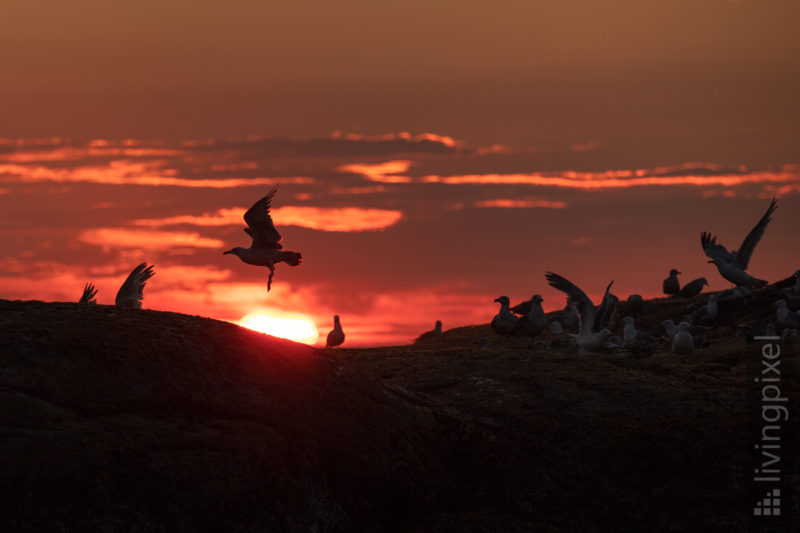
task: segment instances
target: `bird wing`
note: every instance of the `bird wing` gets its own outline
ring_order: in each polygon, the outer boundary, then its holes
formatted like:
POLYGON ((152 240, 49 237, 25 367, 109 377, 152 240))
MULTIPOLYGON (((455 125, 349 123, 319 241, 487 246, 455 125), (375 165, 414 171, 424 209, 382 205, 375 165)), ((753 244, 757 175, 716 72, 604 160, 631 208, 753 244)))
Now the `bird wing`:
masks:
POLYGON ((571 303, 577 306, 581 321, 581 329, 587 328, 591 329, 594 323, 595 310, 594 305, 585 293, 581 289, 565 278, 557 274, 547 271, 545 277, 551 286, 567 294, 571 303))
POLYGON ((603 321, 605 318, 611 304, 610 292, 610 288, 614 283, 613 279, 605 291, 601 304, 597 309, 595 313, 595 317, 593 326, 592 331, 600 331, 603 327, 603 321))
POLYGON ((746 270, 755 247, 762 237, 774 211, 777 207, 777 203, 775 198, 773 198, 766 212, 755 226, 745 238, 736 254, 736 263, 742 270, 746 270))
POLYGON ((270 206, 271 200, 277 189, 275 187, 251 207, 244 215, 244 219, 248 226, 244 231, 253 238, 252 248, 269 249, 281 249, 282 245, 280 244, 281 236, 274 226, 270 213, 270 206))
POLYGON ((115 300, 118 306, 122 302, 135 300, 141 303, 143 296, 143 290, 147 280, 154 275, 153 269, 154 265, 147 266, 145 261, 133 269, 121 286, 116 296, 115 300))
POLYGON ((731 253, 722 245, 716 243, 716 237, 707 232, 701 232, 701 245, 705 253, 709 258, 714 259, 720 258, 727 262, 733 262, 736 258, 735 254, 731 253))
POLYGON ((87 304, 96 304, 96 300, 97 290, 92 283, 86 283, 81 297, 78 303, 87 304))

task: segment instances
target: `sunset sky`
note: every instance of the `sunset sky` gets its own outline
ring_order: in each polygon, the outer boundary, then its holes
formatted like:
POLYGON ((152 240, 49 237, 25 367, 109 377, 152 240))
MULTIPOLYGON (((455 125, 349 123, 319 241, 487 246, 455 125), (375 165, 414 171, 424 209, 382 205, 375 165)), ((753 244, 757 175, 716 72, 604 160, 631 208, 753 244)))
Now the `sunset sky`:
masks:
POLYGON ((76 301, 87 280, 99 286, 99 303, 111 304, 121 280, 141 260, 157 265, 145 292, 144 307, 235 320, 260 309, 311 317, 323 337, 339 313, 350 345, 404 344, 442 319, 445 328, 488 322, 496 311, 495 297, 505 293, 514 303, 540 292, 547 309, 562 308, 563 295, 545 285, 544 270, 556 271, 597 296, 613 278, 615 294, 656 296, 670 268, 681 269, 683 282, 705 275, 714 291, 729 287, 701 252, 699 233, 711 230, 727 247, 736 249, 775 195, 780 205, 749 266, 752 275, 773 281, 800 269, 796 227, 800 226, 800 8, 798 1, 710 0, 566 0, 494 2, 237 1, 106 2, 11 1, 2 9, 0 101, 0 298, 76 301), (241 214, 276 183, 273 216, 288 250, 301 251, 305 262, 297 268, 278 265, 271 293, 266 292, 266 272, 221 251, 249 244, 241 214))

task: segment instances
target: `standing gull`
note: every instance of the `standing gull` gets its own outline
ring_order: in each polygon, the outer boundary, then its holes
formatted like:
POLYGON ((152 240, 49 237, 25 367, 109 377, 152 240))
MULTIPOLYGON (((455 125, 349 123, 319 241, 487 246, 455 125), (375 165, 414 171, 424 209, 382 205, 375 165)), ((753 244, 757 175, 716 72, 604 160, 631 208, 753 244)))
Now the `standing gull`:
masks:
POLYGON ((146 284, 147 280, 155 274, 153 271, 154 265, 148 266, 145 261, 133 269, 121 286, 115 298, 115 305, 120 308, 137 309, 141 309, 143 297, 143 290, 146 284))
POLYGON ((673 295, 678 293, 680 289, 680 284, 677 275, 682 274, 682 273, 675 269, 671 269, 668 277, 664 280, 662 285, 663 293, 667 295, 673 295))
POLYGON ((270 271, 267 288, 270 290, 276 264, 283 261, 291 266, 298 266, 303 261, 300 253, 282 250, 281 236, 275 227, 270 215, 270 202, 277 189, 273 188, 270 192, 254 204, 244 215, 244 219, 249 227, 243 229, 252 239, 251 248, 235 247, 222 254, 236 254, 243 262, 254 265, 267 267, 270 271))
POLYGON ((516 323, 517 317, 511 313, 509 307, 510 301, 507 296, 501 296, 494 300, 494 302, 500 303, 501 307, 497 315, 494 316, 491 322, 491 327, 494 332, 498 334, 508 334, 516 323))
MULTIPOLYGON (((579 330, 576 340, 577 344, 585 351, 590 352, 605 348, 607 339, 612 335, 610 330, 600 328, 603 312, 602 306, 596 311, 593 303, 581 289, 565 278, 552 272, 546 272, 545 277, 551 286, 567 294, 570 302, 576 306, 578 314, 579 330)), ((606 290, 604 301, 608 304, 609 285, 606 290)))
POLYGON ((701 233, 701 244, 705 253, 711 260, 707 261, 716 265, 721 276, 736 285, 754 289, 762 288, 767 285, 766 281, 752 277, 746 270, 755 247, 762 237, 774 211, 777 207, 777 201, 773 198, 766 212, 746 237, 738 250, 729 251, 722 245, 716 243, 716 237, 706 232, 701 233))
POLYGON ((327 348, 339 346, 343 343, 345 339, 345 335, 342 328, 339 315, 334 315, 334 328, 328 334, 326 341, 326 346, 327 348))

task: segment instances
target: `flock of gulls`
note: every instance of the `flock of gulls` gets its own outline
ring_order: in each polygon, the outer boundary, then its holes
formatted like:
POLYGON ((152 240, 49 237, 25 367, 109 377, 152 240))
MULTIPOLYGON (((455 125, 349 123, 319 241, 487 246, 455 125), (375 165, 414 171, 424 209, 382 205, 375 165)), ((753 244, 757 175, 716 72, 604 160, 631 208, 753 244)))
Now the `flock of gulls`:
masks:
MULTIPOLYGON (((720 325, 720 309, 745 308, 758 294, 782 296, 775 303, 778 328, 774 323, 738 325, 736 334, 748 341, 759 335, 779 335, 784 342, 797 341, 800 324, 800 313, 790 309, 800 304, 800 269, 788 278, 770 286, 767 281, 753 277, 747 270, 753 251, 763 235, 778 204, 774 198, 764 215, 746 237, 738 250, 729 250, 708 232, 701 233, 701 246, 710 263, 714 264, 723 278, 734 284, 733 288, 708 296, 706 304, 698 306, 690 305, 685 309, 694 309, 676 320, 671 318, 661 321, 663 330, 654 335, 636 328, 636 316, 646 304, 640 295, 633 294, 623 303, 610 291, 614 282, 609 283, 600 303, 597 307, 580 287, 559 274, 546 271, 545 278, 549 285, 566 295, 566 308, 549 319, 542 307, 542 297, 536 293, 530 300, 512 307, 508 296, 501 296, 494 300, 501 308, 491 321, 491 329, 500 336, 530 337, 532 347, 589 353, 608 352, 623 355, 633 352, 655 352, 670 347, 675 354, 690 355, 695 349, 707 346, 706 333, 720 325), (546 332, 546 339, 536 342, 532 340, 546 332)), ((692 299, 700 294, 708 282, 703 276, 681 286, 678 269, 671 269, 661 288, 666 296, 692 299)), ((484 337, 477 343, 485 345, 490 341, 484 337)))
MULTIPOLYGON (((709 296, 706 303, 677 320, 667 319, 662 322, 663 333, 657 337, 636 328, 635 317, 646 304, 640 295, 631 294, 623 304, 611 291, 613 280, 607 285, 601 304, 597 307, 580 287, 559 274, 546 271, 545 278, 549 285, 566 294, 566 307, 549 319, 542 306, 543 298, 537 293, 530 299, 512 307, 508 296, 501 296, 494 300, 501 308, 489 324, 496 335, 530 338, 533 348, 560 349, 584 353, 605 352, 621 353, 663 350, 668 344, 675 354, 691 354, 695 349, 708 345, 705 334, 717 325, 720 315, 720 305, 745 304, 752 295, 769 287, 779 290, 784 297, 775 302, 777 323, 782 328, 781 338, 786 341, 796 341, 800 327, 800 313, 790 310, 789 301, 795 307, 800 301, 800 269, 788 278, 769 286, 767 281, 753 277, 747 270, 753 251, 763 235, 778 204, 774 198, 764 215, 746 237, 738 250, 729 250, 708 232, 701 233, 701 245, 705 254, 716 267, 723 278, 734 284, 734 288, 709 296), (535 342, 535 338, 544 332, 548 333, 547 339, 535 342)), ((245 232, 253 239, 249 248, 235 247, 222 253, 236 255, 244 263, 268 268, 267 291, 271 289, 276 264, 283 262, 291 266, 302 264, 302 254, 283 250, 280 233, 276 230, 270 214, 271 201, 277 189, 273 188, 244 214, 245 232)), ((116 295, 115 306, 122 308, 141 309, 145 284, 154 275, 153 266, 142 262, 129 274, 116 295)), ((683 273, 672 268, 661 286, 665 295, 677 298, 695 298, 709 283, 702 276, 681 286, 678 276, 683 273)), ((777 335, 778 330, 773 322, 765 325, 752 324, 743 326, 738 333, 747 340, 758 335, 777 335)), ((345 337, 339 316, 335 314, 333 328, 326 337, 326 348, 343 345, 345 337)), ((437 320, 434 329, 419 336, 415 342, 423 343, 443 338, 442 322, 437 320)), ((92 283, 87 283, 79 302, 83 304, 95 304, 97 292, 92 283)), ((490 342, 484 337, 477 344, 486 345, 490 342)))

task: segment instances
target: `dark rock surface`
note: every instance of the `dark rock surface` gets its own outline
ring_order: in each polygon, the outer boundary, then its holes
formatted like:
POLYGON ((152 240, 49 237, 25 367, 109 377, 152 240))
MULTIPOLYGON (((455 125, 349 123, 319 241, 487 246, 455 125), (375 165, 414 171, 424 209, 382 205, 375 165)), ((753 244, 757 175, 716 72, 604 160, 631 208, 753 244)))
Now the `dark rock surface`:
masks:
MULTIPOLYGON (((686 357, 669 353, 589 356, 527 349, 527 340, 495 337, 485 325, 446 331, 436 343, 403 347, 322 351, 213 320, 170 313, 62 303, 0 301, 0 502, 4 531, 562 531, 747 531, 752 525, 754 444, 758 398, 752 375, 760 370, 760 348, 733 335, 737 322, 767 319, 771 312, 766 303, 734 311, 709 335, 711 346, 686 357), (487 336, 488 348, 474 344, 487 336)), ((787 483, 798 486, 798 346, 787 346, 782 356, 783 386, 795 418, 784 424, 782 462, 787 483)), ((646 302, 636 324, 653 331, 664 317, 679 317, 697 303, 674 299, 646 302)), ((786 500, 786 521, 795 513, 800 489, 786 500)))

